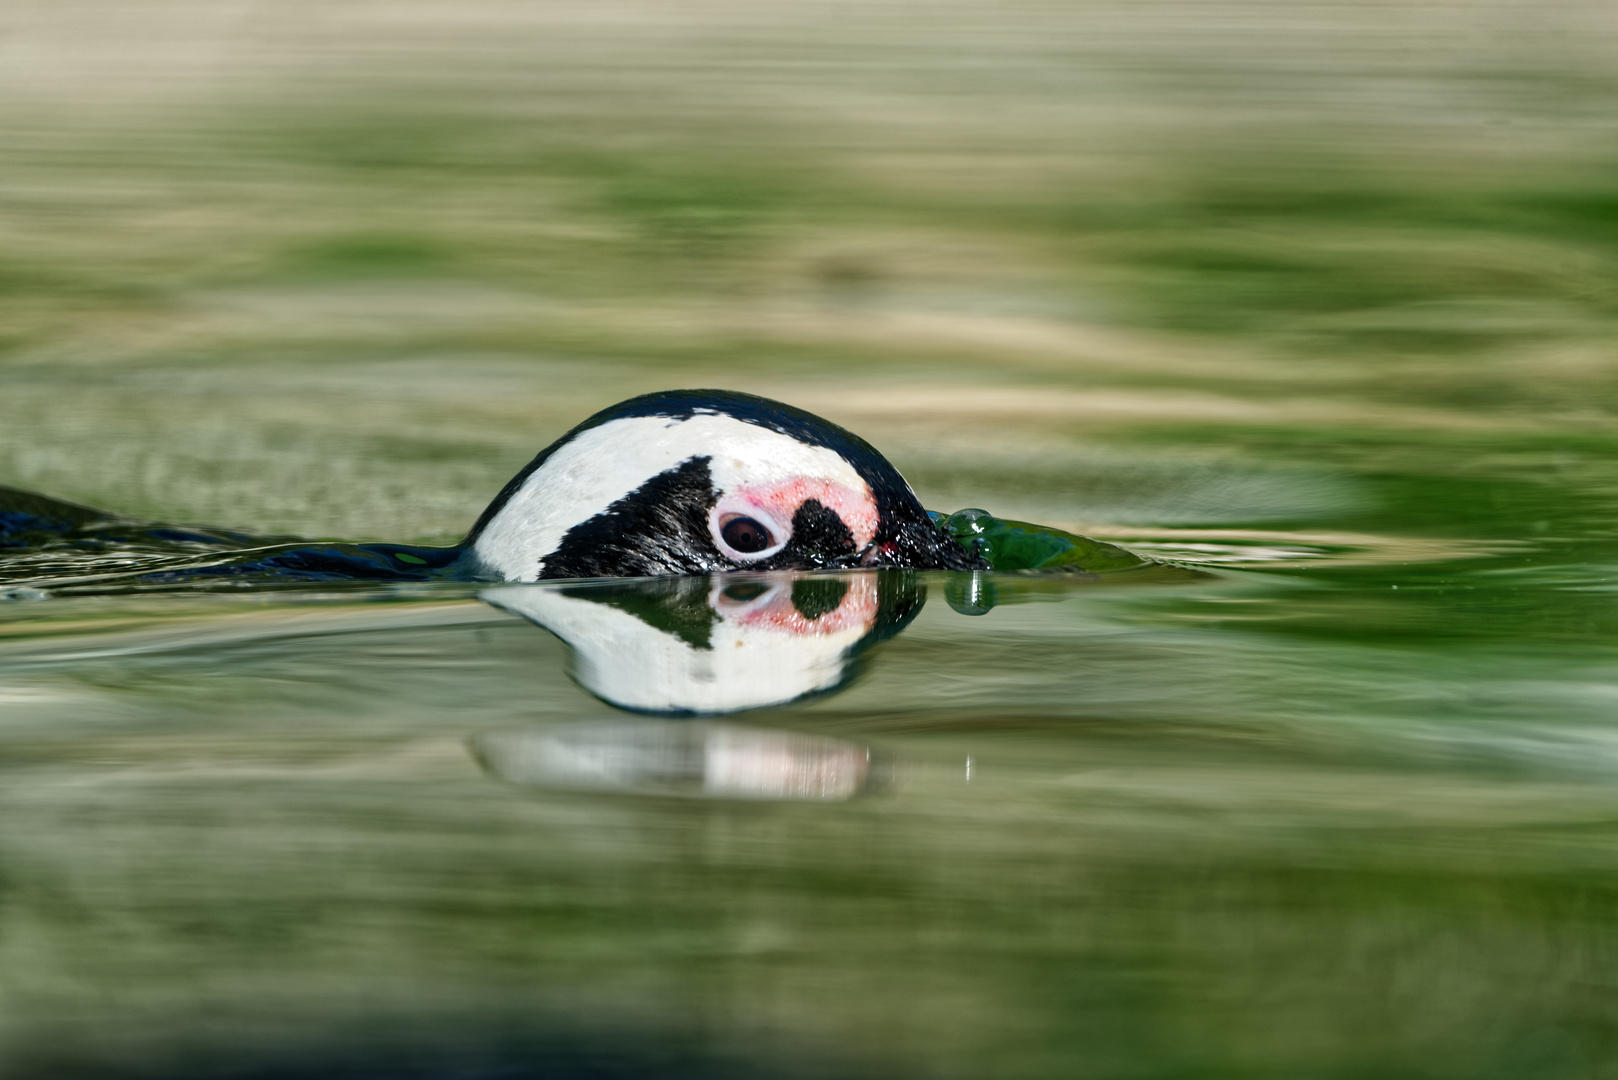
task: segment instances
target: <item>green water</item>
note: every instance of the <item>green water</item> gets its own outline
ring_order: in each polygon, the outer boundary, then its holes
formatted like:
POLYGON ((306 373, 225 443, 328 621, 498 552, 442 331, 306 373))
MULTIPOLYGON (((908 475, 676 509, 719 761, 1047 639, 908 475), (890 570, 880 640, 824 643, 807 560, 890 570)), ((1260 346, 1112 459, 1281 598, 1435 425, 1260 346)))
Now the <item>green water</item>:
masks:
MULTIPOLYGON (((0 1075, 21 1077, 560 1076, 1574 1078, 1618 1075, 1618 528, 1618 38, 1608 5, 1500 0, 1472 5, 1101 0, 992 3, 413 4, 21 2, 0 18, 0 482, 160 521, 354 540, 452 542, 532 453, 600 406, 655 388, 717 385, 789 400, 862 434, 898 464, 929 506, 1051 524, 1205 571, 906 580, 914 620, 843 667, 786 647, 770 670, 816 672, 810 697, 703 720, 627 712, 610 704, 649 664, 595 662, 525 616, 542 602, 452 586, 8 599, 0 604, 0 1075)), ((628 595, 580 610, 650 610, 628 595)))

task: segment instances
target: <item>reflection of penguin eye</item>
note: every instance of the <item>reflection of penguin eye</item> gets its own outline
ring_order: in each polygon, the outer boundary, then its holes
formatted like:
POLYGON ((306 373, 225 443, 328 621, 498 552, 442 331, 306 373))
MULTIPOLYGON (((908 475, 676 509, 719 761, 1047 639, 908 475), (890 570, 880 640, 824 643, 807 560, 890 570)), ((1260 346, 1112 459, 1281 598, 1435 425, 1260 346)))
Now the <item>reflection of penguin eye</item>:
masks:
POLYGON ((775 541, 769 530, 753 518, 738 515, 724 523, 721 527, 720 534, 724 542, 737 552, 748 554, 763 551, 773 545, 775 541))
POLYGON ((726 600, 740 604, 749 602, 764 594, 768 588, 764 583, 744 583, 728 586, 723 590, 722 595, 726 600))

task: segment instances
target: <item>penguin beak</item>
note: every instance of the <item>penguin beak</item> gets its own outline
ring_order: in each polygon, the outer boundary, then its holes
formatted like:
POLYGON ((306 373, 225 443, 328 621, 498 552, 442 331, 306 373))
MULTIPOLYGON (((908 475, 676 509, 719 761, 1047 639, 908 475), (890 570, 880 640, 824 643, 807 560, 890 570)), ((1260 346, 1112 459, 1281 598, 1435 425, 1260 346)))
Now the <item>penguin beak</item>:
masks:
POLYGON ((901 567, 913 569, 972 570, 991 569, 989 563, 975 552, 967 549, 928 518, 907 520, 894 529, 886 529, 860 554, 859 565, 871 567, 901 567))

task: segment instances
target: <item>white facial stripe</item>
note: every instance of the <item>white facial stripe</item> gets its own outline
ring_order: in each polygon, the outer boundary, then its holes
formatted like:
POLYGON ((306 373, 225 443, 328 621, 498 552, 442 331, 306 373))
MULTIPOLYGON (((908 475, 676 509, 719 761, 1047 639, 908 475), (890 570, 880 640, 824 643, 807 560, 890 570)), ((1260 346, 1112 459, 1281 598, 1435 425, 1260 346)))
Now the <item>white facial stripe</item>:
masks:
POLYGON ((714 485, 722 493, 750 485, 778 483, 796 476, 824 479, 868 494, 869 488, 847 461, 830 449, 807 445, 785 435, 723 415, 699 414, 683 421, 659 416, 616 419, 584 432, 558 450, 527 479, 483 530, 472 548, 481 565, 510 581, 537 581, 545 558, 554 552, 570 529, 595 517, 651 479, 693 457, 708 456, 714 485))

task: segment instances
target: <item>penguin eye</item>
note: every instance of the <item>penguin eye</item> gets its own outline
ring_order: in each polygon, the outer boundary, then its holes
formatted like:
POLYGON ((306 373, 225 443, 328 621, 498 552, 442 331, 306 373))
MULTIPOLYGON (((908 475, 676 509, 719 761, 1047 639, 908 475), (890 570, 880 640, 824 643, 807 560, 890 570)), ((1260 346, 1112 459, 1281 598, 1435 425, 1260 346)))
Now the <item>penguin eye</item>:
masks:
POLYGON ((737 552, 745 554, 754 554, 772 547, 776 542, 769 529, 752 517, 738 515, 730 517, 721 524, 720 536, 727 545, 737 552))
POLYGON ((750 498, 726 497, 710 511, 709 525, 710 535, 720 554, 735 563, 754 563, 767 558, 783 548, 793 535, 791 527, 783 528, 769 511, 756 505, 750 498))
POLYGON ((740 605, 749 603, 769 591, 769 587, 763 583, 751 582, 729 586, 721 591, 721 595, 725 601, 740 605))

